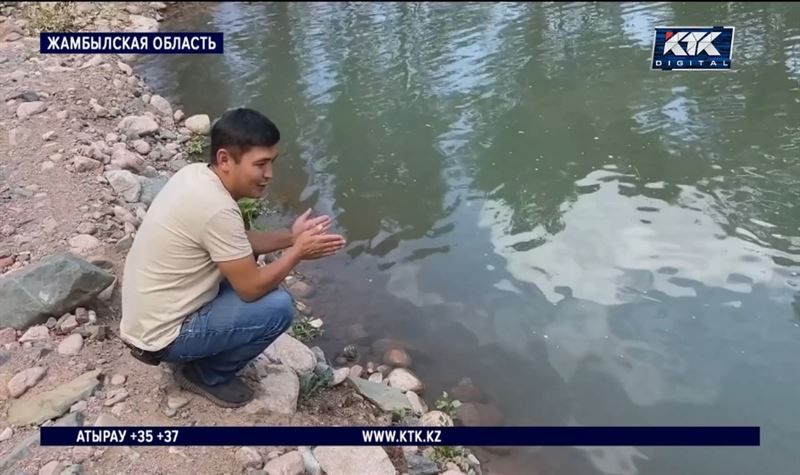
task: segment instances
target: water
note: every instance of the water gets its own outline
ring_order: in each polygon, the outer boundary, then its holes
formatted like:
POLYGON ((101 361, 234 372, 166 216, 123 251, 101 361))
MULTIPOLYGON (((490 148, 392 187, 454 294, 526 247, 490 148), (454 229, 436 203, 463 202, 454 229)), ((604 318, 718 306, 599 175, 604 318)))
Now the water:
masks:
POLYGON ((788 4, 297 4, 210 4, 185 10, 162 25, 164 30, 224 31, 225 56, 144 57, 137 67, 163 94, 186 105, 185 112, 217 115, 233 105, 257 107, 277 122, 285 139, 270 200, 289 216, 310 207, 336 217, 336 229, 349 239, 346 254, 302 266, 319 279, 313 307, 324 314, 327 330, 320 342, 329 354, 355 342, 369 358, 371 342, 384 336, 407 342, 429 403, 467 376, 480 386, 509 425, 760 425, 761 448, 533 448, 481 455, 492 473, 585 474, 797 474, 795 448, 800 440, 798 342, 800 338, 800 69, 800 6, 788 4), (732 72, 668 73, 648 70, 655 25, 735 25, 732 72))

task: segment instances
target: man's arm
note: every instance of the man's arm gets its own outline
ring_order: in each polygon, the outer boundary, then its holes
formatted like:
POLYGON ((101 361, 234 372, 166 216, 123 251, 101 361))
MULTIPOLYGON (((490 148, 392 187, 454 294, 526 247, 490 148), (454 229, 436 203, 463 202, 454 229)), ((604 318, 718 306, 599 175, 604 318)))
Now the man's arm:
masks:
POLYGON ((255 255, 265 254, 288 248, 293 244, 294 240, 292 232, 288 229, 283 229, 270 232, 248 231, 246 233, 255 255))

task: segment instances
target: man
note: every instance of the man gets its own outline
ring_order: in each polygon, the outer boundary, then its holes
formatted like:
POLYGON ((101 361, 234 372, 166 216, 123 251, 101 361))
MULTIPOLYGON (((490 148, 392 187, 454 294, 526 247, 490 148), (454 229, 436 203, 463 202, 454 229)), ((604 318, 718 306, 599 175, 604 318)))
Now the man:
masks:
POLYGON ((237 201, 245 197, 260 198, 272 176, 273 164, 278 156, 279 130, 269 119, 257 111, 241 108, 224 113, 212 127, 210 162, 186 165, 172 177, 153 201, 138 231, 126 259, 122 285, 122 315, 120 335, 138 359, 156 365, 163 361, 179 363, 175 376, 181 387, 201 395, 223 407, 240 407, 252 399, 253 391, 235 374, 265 349, 292 324, 294 311, 291 296, 277 287, 301 260, 330 256, 344 247, 344 240, 340 235, 326 234, 332 220, 326 216, 309 219, 310 209, 296 220, 291 229, 266 233, 246 231, 237 201), (266 266, 258 267, 254 255, 285 249, 280 258, 266 266))

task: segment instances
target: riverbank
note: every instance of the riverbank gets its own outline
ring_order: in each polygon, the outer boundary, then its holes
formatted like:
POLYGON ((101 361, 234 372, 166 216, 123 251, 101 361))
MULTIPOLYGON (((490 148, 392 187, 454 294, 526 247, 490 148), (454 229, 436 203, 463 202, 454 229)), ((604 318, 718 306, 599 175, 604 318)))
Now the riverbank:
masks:
MULTIPOLYGON (((320 467, 328 473, 480 473, 479 462, 466 451, 345 447, 340 449, 283 447, 148 447, 42 448, 37 445, 38 426, 48 424, 167 426, 172 425, 328 425, 453 424, 444 413, 429 412, 415 392, 425 387, 405 368, 410 362, 400 346, 386 341, 387 365, 337 366, 322 354, 286 334, 244 372, 257 389, 257 400, 241 410, 222 410, 205 400, 177 389, 168 366, 151 367, 134 360, 118 338, 119 288, 125 256, 150 202, 172 173, 191 162, 204 141, 212 119, 204 115, 186 117, 180 109, 147 87, 125 58, 115 55, 39 55, 38 27, 54 26, 89 31, 155 31, 168 5, 159 2, 121 4, 76 4, 52 11, 17 3, 1 5, 0 19, 0 91, 4 100, 0 121, 0 147, 4 152, 0 171, 0 281, 5 309, 0 323, 0 404, 9 424, 0 426, 0 473, 119 473, 136 466, 136 473, 319 473, 320 467), (44 289, 54 290, 59 296, 36 310, 28 298, 44 289), (397 411, 406 407, 422 418, 396 416, 397 411), (50 398, 49 408, 39 404, 44 396, 50 398), (332 378, 328 386, 315 385, 332 378)), ((302 300, 310 289, 297 274, 284 285, 297 297, 298 318, 305 310, 302 300)))

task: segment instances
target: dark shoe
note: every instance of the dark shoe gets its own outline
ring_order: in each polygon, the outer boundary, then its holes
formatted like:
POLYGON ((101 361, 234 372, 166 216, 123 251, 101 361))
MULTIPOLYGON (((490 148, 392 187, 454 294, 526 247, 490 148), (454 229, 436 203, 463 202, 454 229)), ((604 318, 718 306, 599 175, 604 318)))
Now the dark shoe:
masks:
POLYGON ((235 376, 230 380, 219 385, 214 386, 210 386, 204 383, 196 374, 192 365, 188 363, 174 373, 178 383, 182 388, 204 397, 221 407, 228 408, 235 408, 244 406, 253 399, 254 391, 249 387, 239 378, 235 376))

